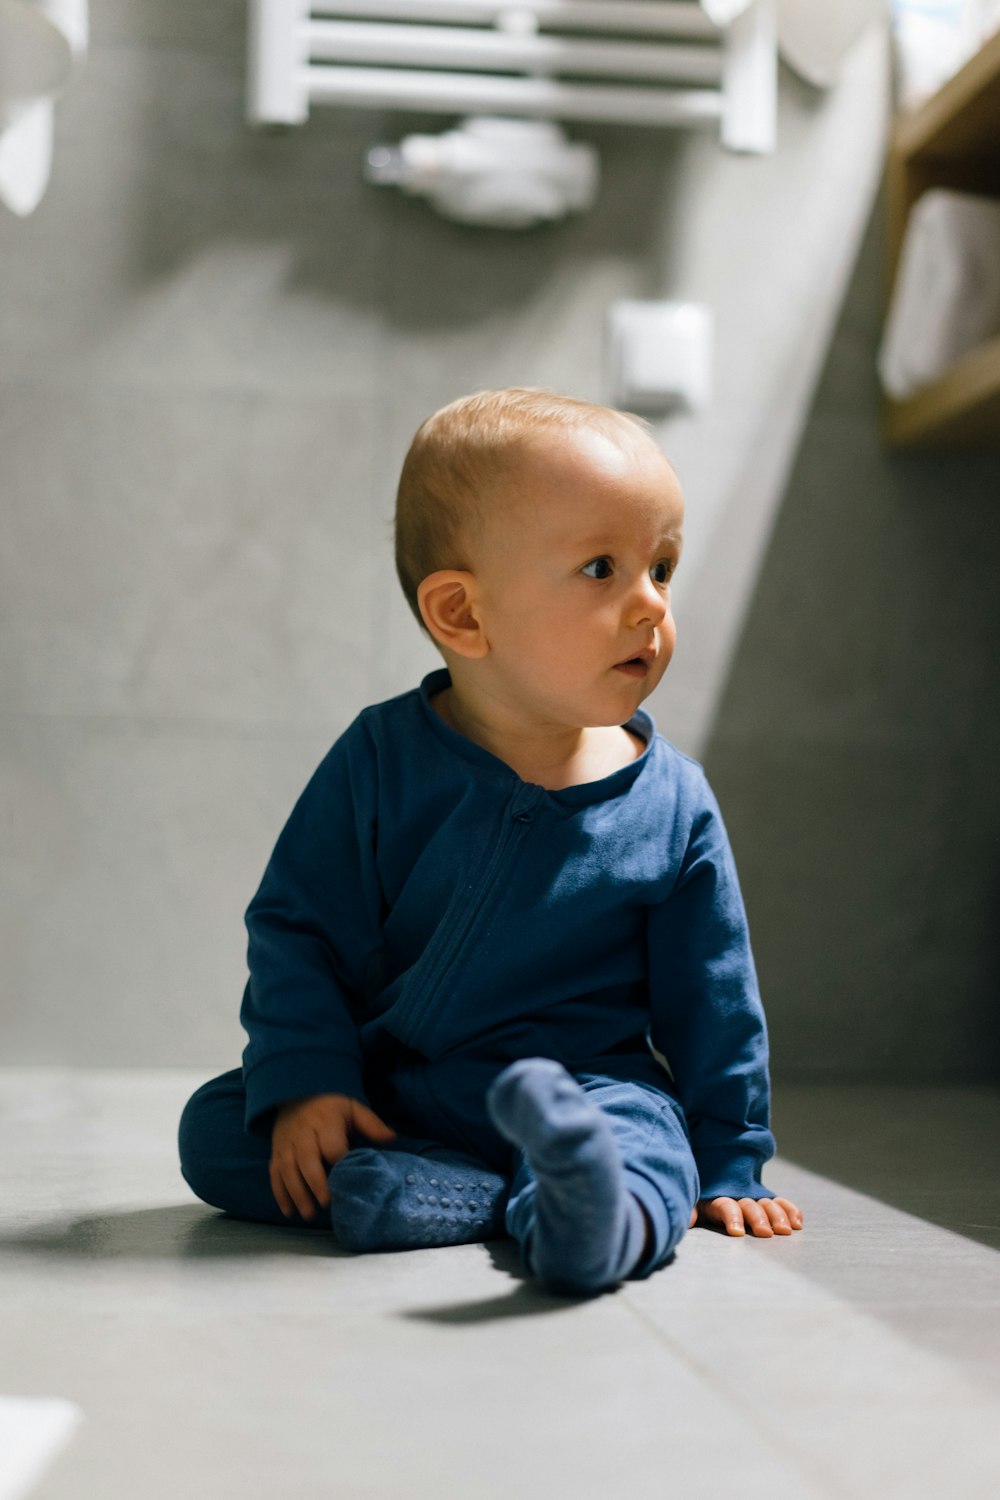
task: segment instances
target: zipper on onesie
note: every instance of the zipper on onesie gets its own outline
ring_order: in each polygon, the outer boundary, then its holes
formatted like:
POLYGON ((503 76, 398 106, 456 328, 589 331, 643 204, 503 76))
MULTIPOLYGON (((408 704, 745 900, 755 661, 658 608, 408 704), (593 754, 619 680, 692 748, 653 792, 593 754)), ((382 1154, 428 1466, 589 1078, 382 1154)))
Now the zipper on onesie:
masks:
POLYGON ((414 1045, 414 1035, 418 1033, 439 990, 454 966, 487 901, 511 862, 545 796, 544 788, 524 782, 515 790, 505 811, 501 835, 478 885, 472 893, 462 918, 456 924, 432 971, 424 978, 423 993, 407 1009, 407 1032, 410 1045, 414 1045))

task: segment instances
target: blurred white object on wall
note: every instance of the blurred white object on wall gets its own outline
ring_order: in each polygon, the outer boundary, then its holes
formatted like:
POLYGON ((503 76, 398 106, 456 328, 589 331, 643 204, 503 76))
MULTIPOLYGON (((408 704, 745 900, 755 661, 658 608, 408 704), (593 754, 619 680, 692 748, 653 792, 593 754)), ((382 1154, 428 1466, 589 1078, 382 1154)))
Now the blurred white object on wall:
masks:
POLYGON ((779 50, 785 61, 806 81, 822 88, 832 87, 839 76, 844 59, 864 32, 877 21, 887 21, 889 14, 888 0, 777 0, 777 22, 779 50))
POLYGON ((44 193, 51 173, 54 101, 86 54, 88 39, 88 0, 0 0, 0 200, 21 217, 33 212, 44 193))
POLYGON ((526 229, 590 208, 596 195, 599 178, 598 156, 591 146, 570 142, 560 127, 552 122, 472 116, 442 135, 410 135, 395 146, 378 145, 368 151, 365 177, 376 184, 394 185, 411 194, 426 197, 443 216, 465 223, 508 229, 526 229))
POLYGON ((957 361, 1000 331, 1000 200, 935 188, 921 195, 909 214, 898 270, 877 365, 884 389, 895 399, 904 399, 943 374, 957 361))
POLYGON ((750 7, 751 0, 701 0, 701 7, 714 25, 723 28, 729 25, 750 7))
POLYGON ((695 413, 705 408, 710 400, 713 327, 711 308, 701 303, 626 299, 613 303, 609 312, 609 380, 610 404, 653 416, 678 408, 695 413))

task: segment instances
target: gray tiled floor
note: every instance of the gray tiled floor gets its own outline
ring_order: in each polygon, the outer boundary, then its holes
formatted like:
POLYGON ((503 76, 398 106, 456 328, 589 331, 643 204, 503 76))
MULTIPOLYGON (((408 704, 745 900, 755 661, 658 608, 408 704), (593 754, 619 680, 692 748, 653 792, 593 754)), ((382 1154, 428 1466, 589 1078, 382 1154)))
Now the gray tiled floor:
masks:
MULTIPOLYGON (((788 1494, 802 1500, 942 1496, 994 1500, 1000 1488, 1000 1257, 995 1250, 781 1159, 768 1180, 805 1206, 807 1227, 792 1239, 734 1241, 700 1230, 685 1238, 674 1264, 648 1281, 583 1304, 556 1300, 525 1284, 509 1244, 354 1258, 318 1234, 229 1222, 193 1200, 176 1173, 173 1126, 195 1074, 12 1070, 0 1074, 0 1318, 0 1396, 61 1396, 79 1404, 84 1420, 33 1492, 34 1500, 325 1497, 347 1500, 647 1497, 788 1494)), ((877 1124, 936 1101, 928 1094, 841 1092, 779 1091, 786 1150, 846 1176, 829 1151, 830 1123, 847 1115, 877 1124)), ((997 1095, 952 1091, 938 1117, 955 1159, 974 1163, 962 1180, 988 1218, 975 1183, 976 1136, 997 1118, 997 1095)), ((888 1143, 869 1153, 898 1190, 909 1155, 913 1183, 922 1175, 917 1155, 888 1143)), ((941 1146, 928 1170, 941 1172, 948 1152, 941 1146)))

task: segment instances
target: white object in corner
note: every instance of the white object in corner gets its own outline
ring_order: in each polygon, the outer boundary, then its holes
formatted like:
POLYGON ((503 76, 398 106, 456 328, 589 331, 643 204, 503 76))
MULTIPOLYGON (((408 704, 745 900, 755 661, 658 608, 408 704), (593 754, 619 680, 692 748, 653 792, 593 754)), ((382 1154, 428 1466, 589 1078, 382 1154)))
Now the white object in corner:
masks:
POLYGON ((678 408, 697 413, 708 404, 711 394, 712 316, 708 306, 689 302, 624 300, 612 304, 609 315, 609 374, 610 404, 646 414, 659 414, 678 408))
POLYGON ((63 90, 76 65, 85 57, 88 39, 88 0, 0 0, 0 200, 21 217, 33 212, 47 187, 51 170, 54 98, 63 90))
POLYGON ((701 7, 715 26, 723 28, 729 25, 748 8, 753 0, 700 0, 701 7))
POLYGON ((889 6, 885 0, 805 0, 777 0, 777 27, 779 51, 784 60, 806 81, 818 87, 827 88, 836 82, 847 54, 870 26, 880 21, 888 22, 889 6))
POLYGON ((884 389, 893 398, 904 399, 946 372, 950 366, 991 337, 1000 334, 1000 203, 993 199, 936 188, 923 193, 910 212, 900 256, 899 268, 877 365, 884 389))

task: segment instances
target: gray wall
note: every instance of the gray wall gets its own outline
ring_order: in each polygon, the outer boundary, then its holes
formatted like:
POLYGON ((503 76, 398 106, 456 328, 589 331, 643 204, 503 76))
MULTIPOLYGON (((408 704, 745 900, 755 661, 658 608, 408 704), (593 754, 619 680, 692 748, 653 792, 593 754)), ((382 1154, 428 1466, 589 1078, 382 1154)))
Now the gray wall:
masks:
POLYGON ((709 301, 717 316, 717 387, 710 410, 663 424, 662 440, 678 466, 689 498, 687 549, 676 592, 682 644, 654 708, 665 732, 696 754, 704 739, 878 175, 886 101, 885 39, 873 33, 829 96, 782 77, 779 152, 765 159, 727 156, 711 133, 595 131, 605 175, 599 205, 589 216, 527 236, 471 231, 438 219, 425 205, 364 186, 359 171, 365 144, 446 122, 318 110, 305 128, 279 137, 243 125, 244 0, 94 0, 91 56, 58 110, 54 179, 37 213, 24 222, 0 214, 0 610, 0 1011, 4 1057, 16 1061, 231 1066, 243 1046, 236 1015, 245 974, 244 910, 291 803, 332 739, 364 704, 407 688, 437 660, 412 623, 392 573, 388 528, 397 466, 417 422, 443 401, 473 387, 522 381, 601 399, 604 310, 616 296, 683 296, 709 301))
POLYGON ((1000 637, 1000 454, 890 453, 881 448, 873 418, 877 396, 873 367, 882 311, 883 251, 880 207, 865 240, 796 459, 705 758, 726 812, 739 863, 770 1020, 776 1076, 794 1078, 959 1082, 1000 1080, 1000 723, 997 660, 1000 637))

